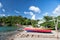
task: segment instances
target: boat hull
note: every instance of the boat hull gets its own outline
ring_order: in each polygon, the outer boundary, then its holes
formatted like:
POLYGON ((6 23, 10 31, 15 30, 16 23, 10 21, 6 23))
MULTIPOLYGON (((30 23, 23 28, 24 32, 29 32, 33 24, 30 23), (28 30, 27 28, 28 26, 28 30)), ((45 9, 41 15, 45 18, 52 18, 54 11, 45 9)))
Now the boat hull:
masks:
POLYGON ((51 30, 42 29, 36 28, 24 28, 25 31, 30 32, 35 32, 46 33, 51 33, 51 30))

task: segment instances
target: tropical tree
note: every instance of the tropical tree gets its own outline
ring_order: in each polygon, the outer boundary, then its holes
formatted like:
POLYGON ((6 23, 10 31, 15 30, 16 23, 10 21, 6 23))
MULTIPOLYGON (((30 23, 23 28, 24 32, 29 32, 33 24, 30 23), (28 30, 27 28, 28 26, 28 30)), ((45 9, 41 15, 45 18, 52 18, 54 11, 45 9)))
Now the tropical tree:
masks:
POLYGON ((51 16, 44 16, 44 20, 47 21, 41 24, 41 25, 45 26, 43 27, 53 28, 54 24, 54 23, 51 16), (52 20, 52 21, 51 22, 51 20, 52 20))
POLYGON ((53 19, 52 18, 51 16, 44 16, 44 18, 43 19, 47 22, 53 19))

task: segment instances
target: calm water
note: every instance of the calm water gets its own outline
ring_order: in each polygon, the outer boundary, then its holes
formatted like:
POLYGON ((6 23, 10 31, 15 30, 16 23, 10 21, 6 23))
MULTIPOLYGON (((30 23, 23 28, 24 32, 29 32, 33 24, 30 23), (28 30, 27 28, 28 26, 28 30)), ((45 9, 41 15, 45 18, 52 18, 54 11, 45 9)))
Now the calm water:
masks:
POLYGON ((17 29, 17 27, 10 27, 12 26, 6 27, 1 27, 0 25, 0 32, 6 32, 13 31, 17 29))
POLYGON ((16 27, 8 26, 10 27, 3 26, 2 28, 0 25, 0 40, 8 40, 7 36, 8 37, 10 37, 19 32, 18 31, 14 31, 18 29, 18 27, 16 27))

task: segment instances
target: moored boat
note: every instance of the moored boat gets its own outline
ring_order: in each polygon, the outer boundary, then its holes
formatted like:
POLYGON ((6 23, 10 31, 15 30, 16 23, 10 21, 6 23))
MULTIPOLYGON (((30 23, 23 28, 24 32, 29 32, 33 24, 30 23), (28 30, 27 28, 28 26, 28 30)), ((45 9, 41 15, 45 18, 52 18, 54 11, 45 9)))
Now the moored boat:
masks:
POLYGON ((51 33, 52 31, 47 29, 43 29, 37 28, 30 28, 28 27, 23 29, 28 32, 35 32, 46 33, 51 33))

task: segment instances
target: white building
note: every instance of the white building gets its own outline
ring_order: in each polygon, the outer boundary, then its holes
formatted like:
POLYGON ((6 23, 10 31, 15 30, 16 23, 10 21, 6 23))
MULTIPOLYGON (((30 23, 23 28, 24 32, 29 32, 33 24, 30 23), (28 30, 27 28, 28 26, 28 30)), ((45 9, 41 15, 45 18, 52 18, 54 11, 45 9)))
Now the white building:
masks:
POLYGON ((42 20, 38 21, 38 26, 39 28, 40 24, 44 23, 45 21, 46 20, 42 20))

